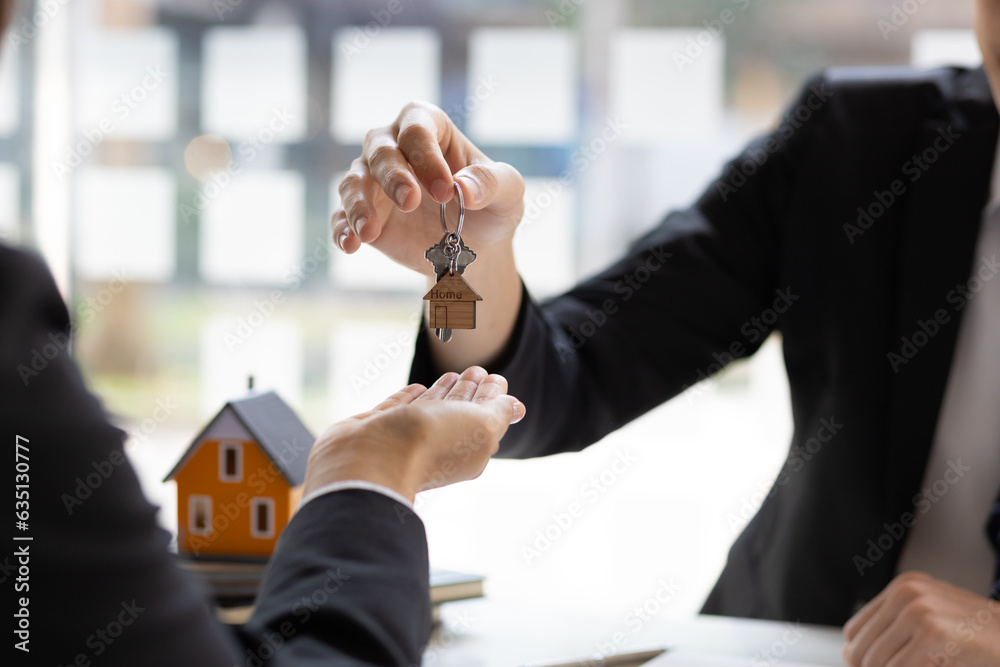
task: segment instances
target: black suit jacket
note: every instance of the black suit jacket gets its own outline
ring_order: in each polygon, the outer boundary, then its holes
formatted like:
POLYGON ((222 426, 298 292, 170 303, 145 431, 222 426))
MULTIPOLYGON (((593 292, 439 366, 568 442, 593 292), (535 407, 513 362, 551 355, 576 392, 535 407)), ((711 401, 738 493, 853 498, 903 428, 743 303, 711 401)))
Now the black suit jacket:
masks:
MULTIPOLYGON (((734 358, 753 353, 771 330, 781 331, 793 406, 794 434, 789 457, 770 495, 731 549, 727 565, 703 610, 712 613, 839 625, 891 580, 922 481, 966 298, 961 289, 981 263, 974 253, 997 143, 998 119, 983 70, 944 69, 929 72, 880 70, 833 70, 809 82, 774 132, 750 144, 688 210, 673 213, 610 268, 541 306, 525 297, 511 346, 492 370, 508 377, 511 393, 527 403, 527 419, 511 428, 500 450, 509 457, 537 456, 580 449, 684 390, 734 358)), ((437 375, 422 337, 411 377, 424 383, 437 375)))
POLYGON ((304 506, 283 531, 263 584, 251 621, 235 629, 217 623, 202 591, 176 566, 167 550, 168 536, 155 522, 156 509, 143 498, 136 476, 123 456, 122 432, 108 424, 97 400, 89 394, 66 349, 69 316, 46 269, 37 259, 0 245, 0 436, 4 444, 2 487, 6 513, 0 579, 5 605, 2 655, 13 655, 13 664, 196 667, 284 665, 418 665, 430 630, 427 551, 422 521, 394 501, 374 492, 354 490, 325 495, 304 506), (22 639, 14 635, 21 608, 27 608, 28 654, 12 648, 22 639), (16 529, 14 511, 23 512, 28 530, 16 529), (25 506, 15 507, 15 484, 28 484, 20 489, 25 506), (17 444, 26 458, 16 462, 17 444), (26 477, 15 478, 17 462, 26 477), (12 535, 33 538, 12 542, 12 535), (75 495, 81 504, 65 500, 75 495))

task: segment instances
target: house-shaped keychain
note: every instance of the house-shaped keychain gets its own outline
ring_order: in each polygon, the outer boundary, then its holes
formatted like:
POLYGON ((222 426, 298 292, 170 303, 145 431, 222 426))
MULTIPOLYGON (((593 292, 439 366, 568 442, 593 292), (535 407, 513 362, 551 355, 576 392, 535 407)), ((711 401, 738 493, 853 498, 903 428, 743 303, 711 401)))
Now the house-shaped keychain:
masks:
POLYGON ((177 501, 178 553, 189 557, 212 558, 226 557, 244 560, 266 560, 272 552, 278 537, 297 507, 313 437, 288 405, 274 392, 254 392, 251 377, 249 394, 241 399, 229 401, 194 440, 164 481, 177 480, 177 501))
POLYGON ((484 299, 464 280, 460 273, 446 273, 423 298, 428 304, 428 327, 435 329, 474 329, 476 325, 476 302, 484 299))

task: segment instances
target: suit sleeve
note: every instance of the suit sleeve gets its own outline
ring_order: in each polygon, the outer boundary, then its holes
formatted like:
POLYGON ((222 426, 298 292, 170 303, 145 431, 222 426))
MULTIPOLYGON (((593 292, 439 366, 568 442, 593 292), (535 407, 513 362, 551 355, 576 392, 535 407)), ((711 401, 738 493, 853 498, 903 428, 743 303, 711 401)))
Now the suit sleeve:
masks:
POLYGON ((298 667, 309 665, 392 665, 417 667, 431 630, 429 575, 424 526, 412 510, 387 496, 369 490, 342 490, 319 497, 304 505, 283 532, 266 575, 254 615, 241 631, 244 646, 267 652, 267 646, 288 641, 288 652, 278 664, 298 667))
POLYGON ((5 652, 24 638, 26 651, 13 647, 16 664, 217 667, 279 665, 417 665, 430 630, 426 544, 421 521, 381 494, 368 491, 342 491, 312 501, 288 525, 270 567, 254 618, 236 630, 217 622, 204 590, 176 566, 168 549, 169 535, 157 526, 155 509, 143 496, 136 475, 123 454, 123 433, 108 423, 101 405, 87 390, 68 350, 73 332, 67 311, 44 264, 29 255, 0 246, 0 435, 5 445, 2 487, 10 512, 18 489, 25 526, 8 521, 0 565, 0 585, 5 603, 5 652))
MULTIPOLYGON (((658 227, 637 242, 626 255, 605 270, 550 301, 538 304, 525 292, 514 334, 499 361, 488 369, 508 378, 510 391, 527 405, 527 418, 510 428, 501 445, 500 456, 525 457, 579 450, 720 370, 732 361, 755 352, 772 329, 780 328, 781 320, 760 327, 754 321, 778 299, 789 299, 779 273, 788 205, 796 195, 796 164, 810 133, 821 124, 826 108, 813 100, 829 94, 822 79, 811 81, 775 131, 754 141, 728 165, 691 208, 669 214, 658 227), (812 119, 802 124, 794 113, 807 108, 812 119)), ((428 383, 438 374, 425 335, 418 340, 410 381, 428 383)))

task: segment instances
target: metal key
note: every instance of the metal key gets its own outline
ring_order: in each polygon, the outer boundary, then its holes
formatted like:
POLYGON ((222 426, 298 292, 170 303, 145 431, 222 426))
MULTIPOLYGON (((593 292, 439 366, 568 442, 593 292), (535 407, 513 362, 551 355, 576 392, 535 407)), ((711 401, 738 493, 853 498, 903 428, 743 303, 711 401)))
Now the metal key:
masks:
MULTIPOLYGON (((459 216, 456 230, 452 232, 448 230, 446 216, 446 205, 442 203, 440 208, 441 222, 444 234, 441 240, 425 252, 425 257, 433 266, 438 283, 447 275, 456 273, 462 275, 469 264, 473 263, 476 259, 476 253, 462 242, 461 233, 465 216, 464 197, 459 185, 455 183, 459 204, 459 216)), ((435 335, 443 342, 449 342, 452 337, 452 328, 435 328, 435 335)))
MULTIPOLYGON (((463 274, 467 266, 477 259, 475 253, 462 242, 460 236, 453 232, 447 232, 438 244, 428 249, 425 253, 425 258, 433 264, 437 282, 451 273, 463 274)), ((452 336, 452 328, 435 328, 435 335, 444 342, 450 341, 452 336)))
POLYGON ((476 260, 476 253, 467 246, 456 233, 446 232, 439 243, 428 249, 425 253, 425 258, 432 263, 438 281, 452 270, 452 262, 447 251, 450 239, 454 236, 458 243, 459 252, 455 258, 454 270, 460 274, 464 274, 466 267, 476 260))

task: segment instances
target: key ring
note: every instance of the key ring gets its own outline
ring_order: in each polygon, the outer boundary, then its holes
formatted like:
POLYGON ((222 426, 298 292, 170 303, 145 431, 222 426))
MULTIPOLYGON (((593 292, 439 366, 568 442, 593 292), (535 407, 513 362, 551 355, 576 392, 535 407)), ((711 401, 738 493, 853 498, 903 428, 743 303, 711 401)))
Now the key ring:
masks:
MULTIPOLYGON (((457 181, 453 183, 457 191, 459 206, 459 214, 457 228, 454 234, 460 239, 464 221, 465 213, 464 195, 457 181)), ((447 224, 446 213, 446 203, 440 204, 440 216, 442 228, 445 234, 450 234, 447 224)))
POLYGON ((446 203, 440 204, 440 211, 441 223, 446 239, 444 245, 443 252, 450 262, 449 271, 449 275, 454 275, 457 269, 457 261, 458 257, 461 252, 461 233, 464 221, 465 212, 464 197, 461 188, 457 182, 453 182, 457 192, 459 204, 459 214, 457 227, 454 232, 449 231, 447 226, 446 211, 446 203))

